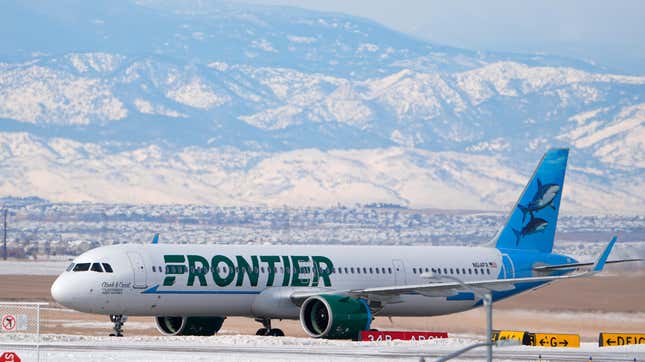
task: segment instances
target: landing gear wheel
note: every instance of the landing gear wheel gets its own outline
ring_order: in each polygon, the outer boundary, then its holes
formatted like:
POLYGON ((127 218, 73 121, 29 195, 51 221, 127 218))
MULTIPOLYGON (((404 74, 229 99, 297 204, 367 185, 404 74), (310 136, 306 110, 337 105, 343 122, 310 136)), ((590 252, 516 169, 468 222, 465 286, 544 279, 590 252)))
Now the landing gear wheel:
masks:
POLYGON ((110 315, 110 320, 113 324, 114 322, 114 328, 113 326, 114 333, 110 333, 109 336, 123 337, 123 326, 124 324, 127 320, 127 316, 121 315, 110 315))
POLYGON ((284 336, 284 332, 283 331, 279 329, 275 329, 271 328, 271 320, 269 319, 256 318, 256 321, 262 323, 263 327, 257 330, 256 335, 263 336, 275 336, 277 337, 284 336))

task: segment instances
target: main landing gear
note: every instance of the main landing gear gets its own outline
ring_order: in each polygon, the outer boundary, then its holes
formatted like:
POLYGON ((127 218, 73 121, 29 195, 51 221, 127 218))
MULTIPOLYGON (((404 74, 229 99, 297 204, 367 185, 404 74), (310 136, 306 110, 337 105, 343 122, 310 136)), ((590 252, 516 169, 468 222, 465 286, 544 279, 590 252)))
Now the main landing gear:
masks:
POLYGON ((263 336, 272 336, 279 337, 284 336, 284 332, 282 330, 278 329, 272 329, 271 326, 271 320, 269 319, 263 319, 257 318, 256 321, 262 323, 263 327, 257 330, 256 335, 263 336))
POLYGON ((114 328, 113 326, 114 333, 110 333, 109 336, 123 337, 123 326, 124 324, 127 320, 127 316, 123 315, 110 315, 110 320, 113 324, 114 322, 114 328))

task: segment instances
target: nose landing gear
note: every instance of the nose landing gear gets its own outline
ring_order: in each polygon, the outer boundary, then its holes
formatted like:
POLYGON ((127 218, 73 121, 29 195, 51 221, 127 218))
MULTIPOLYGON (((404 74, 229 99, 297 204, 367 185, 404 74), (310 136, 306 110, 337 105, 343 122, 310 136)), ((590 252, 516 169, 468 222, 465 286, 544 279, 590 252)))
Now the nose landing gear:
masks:
POLYGON ((114 322, 114 328, 113 326, 114 333, 110 333, 109 336, 123 337, 123 326, 124 324, 127 320, 127 316, 123 315, 110 315, 110 320, 113 324, 114 322))
POLYGON ((263 336, 272 336, 279 337, 284 336, 284 332, 281 330, 276 328, 276 329, 271 328, 271 320, 269 319, 265 319, 257 318, 256 321, 262 323, 263 327, 257 330, 256 335, 263 336))

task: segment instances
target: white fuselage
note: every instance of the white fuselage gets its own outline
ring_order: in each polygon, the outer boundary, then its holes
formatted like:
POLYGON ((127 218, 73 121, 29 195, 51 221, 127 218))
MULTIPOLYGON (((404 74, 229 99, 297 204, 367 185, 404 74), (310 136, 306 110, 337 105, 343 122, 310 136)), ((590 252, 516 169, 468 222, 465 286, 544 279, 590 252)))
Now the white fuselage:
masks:
MULTIPOLYGON (((287 298, 295 291, 346 290, 374 287, 429 283, 421 274, 427 272, 437 275, 445 275, 465 281, 488 280, 513 276, 513 268, 503 268, 502 255, 498 249, 482 247, 381 246, 215 245, 127 244, 102 247, 86 252, 73 261, 74 265, 101 263, 109 264, 114 272, 84 271, 65 271, 52 285, 52 294, 55 300, 68 307, 88 313, 152 316, 238 316, 298 319, 298 307, 287 298)), ((412 293, 392 297, 377 314, 387 316, 429 316, 458 312, 474 307, 479 299, 471 294, 454 297, 435 297, 412 293)))

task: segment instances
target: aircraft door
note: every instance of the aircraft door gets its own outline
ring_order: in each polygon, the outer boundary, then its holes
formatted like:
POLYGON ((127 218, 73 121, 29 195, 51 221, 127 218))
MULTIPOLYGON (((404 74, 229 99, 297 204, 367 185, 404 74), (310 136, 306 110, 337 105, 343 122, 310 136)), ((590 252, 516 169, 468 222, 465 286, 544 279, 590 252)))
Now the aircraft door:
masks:
POLYGON ((393 270, 395 278, 395 285, 406 285, 407 283, 405 269, 403 261, 399 259, 393 259, 392 262, 393 266, 393 270))
POLYGON ((133 269, 134 274, 133 287, 139 289, 147 288, 147 273, 143 259, 139 253, 135 252, 128 252, 127 254, 133 269))
POLYGON ((515 273, 514 269, 514 265, 512 261, 512 260, 508 254, 502 254, 503 267, 504 273, 504 278, 507 279, 514 278, 515 273))

